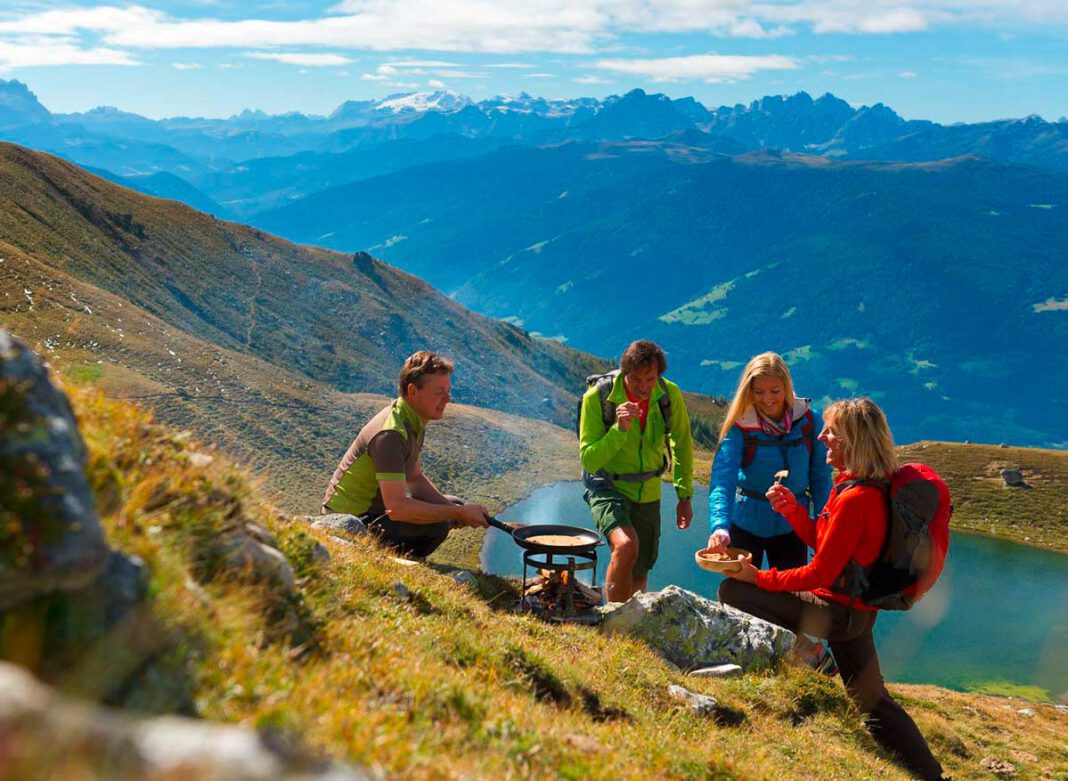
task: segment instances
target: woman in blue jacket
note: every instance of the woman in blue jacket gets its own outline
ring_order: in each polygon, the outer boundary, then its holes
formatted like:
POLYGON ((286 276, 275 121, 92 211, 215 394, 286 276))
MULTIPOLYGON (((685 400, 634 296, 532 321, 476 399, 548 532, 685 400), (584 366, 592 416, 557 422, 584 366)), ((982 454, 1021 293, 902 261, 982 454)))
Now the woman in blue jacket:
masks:
POLYGON ((826 462, 826 447, 816 438, 823 426, 822 417, 810 407, 808 400, 795 397, 789 368, 778 354, 769 352, 754 356, 745 367, 721 429, 719 446, 712 466, 709 499, 711 530, 709 549, 721 550, 730 544, 753 553, 753 565, 759 568, 766 554, 769 567, 788 569, 807 564, 807 549, 783 516, 773 511, 765 495, 781 470, 789 472, 780 482, 804 503, 808 499, 810 516, 815 517, 827 501, 832 485, 832 469, 826 462))

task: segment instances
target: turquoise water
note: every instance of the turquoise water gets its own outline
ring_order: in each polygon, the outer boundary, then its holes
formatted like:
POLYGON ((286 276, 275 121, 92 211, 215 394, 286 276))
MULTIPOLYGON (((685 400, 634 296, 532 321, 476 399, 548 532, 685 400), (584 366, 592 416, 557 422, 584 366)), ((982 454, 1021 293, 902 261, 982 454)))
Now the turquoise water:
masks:
MULTIPOLYGON (((884 675, 888 681, 933 684, 958 689, 1013 693, 1062 699, 1068 696, 1068 556, 958 532, 953 536, 946 570, 934 590, 913 610, 901 613, 883 612, 876 626, 876 638, 884 675)), ((673 583, 713 599, 721 577, 697 568, 692 553, 706 545, 708 533, 707 490, 699 488, 694 500, 695 520, 690 530, 680 531, 674 525, 674 498, 669 491, 663 505, 660 559, 649 577, 649 589, 658 589, 673 583)), ((579 481, 546 485, 501 514, 501 519, 531 523, 557 523, 593 527, 579 481)), ((504 532, 488 530, 482 552, 482 569, 498 575, 521 576, 521 551, 504 532)), ((599 548, 598 583, 602 583, 609 549, 599 548)))

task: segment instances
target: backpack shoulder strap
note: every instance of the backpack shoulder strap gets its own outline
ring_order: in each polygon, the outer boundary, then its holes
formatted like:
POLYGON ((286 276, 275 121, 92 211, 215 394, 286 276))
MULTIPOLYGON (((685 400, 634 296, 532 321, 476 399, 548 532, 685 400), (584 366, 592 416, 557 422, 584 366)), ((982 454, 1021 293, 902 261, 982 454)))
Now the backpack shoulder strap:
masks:
POLYGON ((663 392, 659 398, 658 403, 665 425, 665 437, 671 432, 671 419, 672 411, 670 395, 667 386, 663 377, 659 377, 659 385, 663 392))
POLYGON ((740 427, 739 428, 743 436, 743 451, 741 465, 743 469, 747 467, 754 461, 757 447, 757 438, 753 430, 740 427))
POLYGON ((883 479, 857 479, 843 481, 835 485, 834 489, 836 496, 847 490, 856 486, 867 485, 876 487, 881 489, 888 497, 890 493, 891 481, 883 479))
POLYGON ((802 436, 805 442, 807 450, 810 456, 814 453, 814 416, 810 407, 804 414, 801 423, 802 436))
POLYGON ((609 399, 615 380, 619 373, 617 369, 606 374, 588 378, 588 384, 592 380, 596 386, 601 404, 602 418, 606 432, 614 423, 616 418, 616 409, 617 405, 609 399))

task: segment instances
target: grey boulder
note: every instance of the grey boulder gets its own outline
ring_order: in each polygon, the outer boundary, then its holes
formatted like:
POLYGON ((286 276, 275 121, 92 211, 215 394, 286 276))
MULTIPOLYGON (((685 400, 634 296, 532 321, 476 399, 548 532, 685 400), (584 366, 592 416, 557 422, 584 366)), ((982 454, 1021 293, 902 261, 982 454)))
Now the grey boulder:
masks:
POLYGON ((343 533, 355 537, 366 533, 366 526, 358 517, 349 514, 333 513, 316 516, 302 516, 312 528, 327 531, 334 534, 343 533))
POLYGON ((796 640, 794 633, 731 607, 705 598, 671 584, 659 592, 639 593, 623 604, 604 611, 602 630, 609 633, 625 634, 645 641, 671 663, 684 670, 729 663, 736 664, 746 671, 765 669, 775 666, 789 654, 796 640))
POLYGON ((668 694, 672 699, 679 700, 694 711, 697 715, 702 716, 712 715, 716 712, 717 702, 713 697, 692 692, 681 686, 671 684, 668 688, 668 694))
POLYGON ((39 358, 22 342, 0 329, 0 521, 0 611, 39 594, 80 588, 92 581, 106 564, 108 549, 96 514, 85 471, 88 456, 68 400, 51 382, 39 358))

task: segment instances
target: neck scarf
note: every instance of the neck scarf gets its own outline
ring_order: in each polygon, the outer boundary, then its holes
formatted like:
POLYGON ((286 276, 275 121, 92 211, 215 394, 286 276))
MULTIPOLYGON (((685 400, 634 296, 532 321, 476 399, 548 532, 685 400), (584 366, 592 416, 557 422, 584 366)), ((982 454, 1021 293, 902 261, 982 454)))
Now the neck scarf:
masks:
POLYGON ((758 408, 756 409, 758 421, 763 432, 773 436, 783 437, 790 432, 792 423, 792 410, 790 405, 786 405, 782 420, 778 422, 772 420, 768 417, 758 408))

